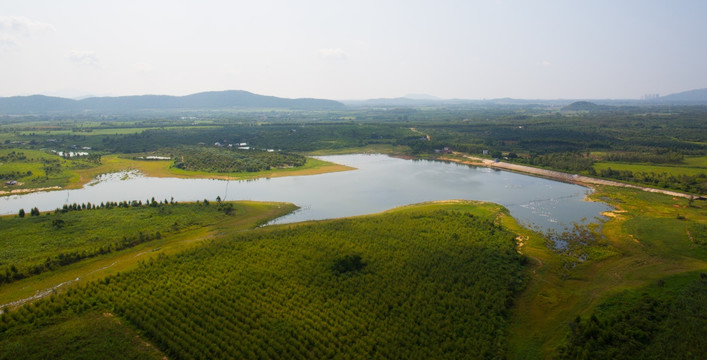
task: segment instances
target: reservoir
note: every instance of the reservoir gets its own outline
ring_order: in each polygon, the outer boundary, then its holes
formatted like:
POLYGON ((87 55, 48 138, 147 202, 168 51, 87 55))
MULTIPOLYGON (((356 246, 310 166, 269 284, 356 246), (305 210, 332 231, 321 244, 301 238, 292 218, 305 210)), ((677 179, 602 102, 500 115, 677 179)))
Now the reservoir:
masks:
POLYGON ((605 203, 584 201, 591 189, 576 185, 504 171, 443 162, 406 160, 380 155, 356 154, 317 157, 324 160, 357 168, 356 170, 307 176, 298 176, 240 181, 232 180, 163 178, 144 177, 136 173, 120 173, 103 175, 82 189, 45 192, 0 197, 0 214, 15 214, 22 208, 28 211, 35 206, 44 211, 60 208, 65 204, 98 203, 109 201, 138 200, 145 201, 153 197, 159 201, 174 199, 181 202, 207 199, 212 202, 218 197, 224 200, 245 200, 290 202, 300 206, 300 210, 278 219, 273 223, 284 223, 334 218, 374 213, 404 205, 428 201, 456 199, 480 200, 502 204, 521 224, 560 230, 576 222, 595 221, 602 211, 611 210, 605 203))

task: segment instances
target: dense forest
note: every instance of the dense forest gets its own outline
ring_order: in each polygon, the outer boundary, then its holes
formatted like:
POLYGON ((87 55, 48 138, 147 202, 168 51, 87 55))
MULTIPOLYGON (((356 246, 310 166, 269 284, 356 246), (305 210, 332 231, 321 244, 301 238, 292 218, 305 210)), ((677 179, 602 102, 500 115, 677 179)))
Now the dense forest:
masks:
POLYGON ((296 167, 304 165, 307 157, 295 154, 263 150, 230 148, 221 146, 217 147, 189 147, 185 147, 160 149, 159 154, 167 154, 174 159, 173 167, 190 171, 202 171, 220 173, 245 172, 254 172, 268 170, 275 168, 296 167))
POLYGON ((78 315, 94 312, 112 313, 126 320, 172 359, 218 358, 504 358, 508 312, 516 293, 524 287, 524 257, 516 253, 514 235, 481 216, 464 211, 421 209, 408 210, 379 215, 265 229, 213 241, 199 249, 145 263, 137 270, 118 274, 3 314, 0 318, 0 346, 2 358, 21 358, 46 350, 27 347, 42 328, 62 323, 66 313, 78 315))
POLYGON ((263 124, 258 126, 246 125, 231 125, 176 129, 149 129, 139 133, 105 137, 96 146, 111 152, 130 153, 152 151, 177 145, 195 145, 202 143, 211 145, 217 142, 224 144, 239 143, 247 143, 250 147, 258 149, 270 149, 290 151, 308 151, 346 148, 385 143, 390 144, 410 133, 409 129, 401 128, 397 125, 375 124, 362 124, 347 122, 300 124, 263 124))

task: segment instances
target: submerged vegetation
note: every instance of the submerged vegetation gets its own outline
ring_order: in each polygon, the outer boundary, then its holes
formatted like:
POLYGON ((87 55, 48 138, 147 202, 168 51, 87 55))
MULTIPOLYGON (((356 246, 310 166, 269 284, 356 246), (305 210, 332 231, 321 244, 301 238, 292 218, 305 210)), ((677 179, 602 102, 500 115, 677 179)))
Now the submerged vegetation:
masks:
POLYGON ((570 228, 560 231, 549 229, 544 235, 548 247, 556 253, 562 262, 562 278, 565 279, 571 276, 572 270, 580 263, 591 260, 598 260, 604 257, 616 255, 615 250, 608 246, 608 240, 601 232, 601 224, 595 223, 590 223, 586 224, 575 224, 570 228))
MULTIPOLYGON (((606 213, 608 219, 601 227, 601 238, 578 254, 587 253, 587 260, 581 261, 548 247, 546 238, 529 233, 523 247, 523 252, 533 259, 536 265, 527 289, 518 299, 510 331, 509 357, 517 359, 553 358, 561 347, 577 348, 577 343, 568 346, 569 334, 576 328, 575 321, 579 315, 583 324, 587 324, 595 310, 606 299, 623 290, 628 290, 641 294, 640 288, 653 284, 669 283, 669 276, 693 272, 692 279, 699 277, 698 273, 707 270, 707 248, 692 237, 689 229, 702 227, 707 221, 704 202, 630 189, 604 186, 597 188, 590 198, 607 202, 616 209, 606 213)), ((669 345, 677 349, 690 349, 692 354, 698 353, 699 343, 676 343, 669 345)), ((603 354, 621 353, 619 342, 602 344, 603 354)), ((628 321, 624 324, 626 332, 640 332, 643 324, 628 321)), ((582 358, 583 348, 577 352, 565 353, 568 358, 582 358)), ((707 337, 705 326, 693 335, 702 338, 707 337)), ((680 350, 675 358, 695 358, 680 350)), ((597 353, 587 358, 606 358, 597 353)), ((677 292, 666 292, 665 297, 670 297, 677 292)), ((659 320, 647 316, 646 321, 659 320)), ((656 322, 650 326, 664 327, 656 322)), ((642 356, 627 356, 626 358, 642 358, 642 356)), ((599 320, 606 321, 597 314, 599 320)), ((696 299, 698 304, 704 300, 696 299)))

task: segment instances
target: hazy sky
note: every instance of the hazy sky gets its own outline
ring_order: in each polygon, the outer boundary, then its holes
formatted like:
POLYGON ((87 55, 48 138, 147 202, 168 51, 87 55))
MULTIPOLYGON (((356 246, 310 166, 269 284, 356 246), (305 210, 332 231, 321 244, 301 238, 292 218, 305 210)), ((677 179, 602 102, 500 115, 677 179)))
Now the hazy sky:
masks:
POLYGON ((364 1, 196 1, 164 0, 154 1, 0 0, 0 96, 43 94, 66 96, 160 94, 181 95, 210 90, 242 89, 265 95, 341 99, 397 97, 412 93, 424 93, 445 98, 638 98, 647 93, 665 94, 707 87, 707 0, 626 1, 622 0, 492 1, 364 1))

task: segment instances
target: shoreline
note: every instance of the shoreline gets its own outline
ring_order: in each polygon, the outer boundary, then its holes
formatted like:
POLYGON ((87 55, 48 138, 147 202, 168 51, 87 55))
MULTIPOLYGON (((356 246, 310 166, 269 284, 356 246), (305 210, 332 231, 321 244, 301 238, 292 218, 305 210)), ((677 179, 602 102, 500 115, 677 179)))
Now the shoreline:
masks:
POLYGON ((592 188, 596 185, 612 186, 636 189, 648 192, 659 193, 671 196, 685 198, 689 199, 692 195, 670 190, 659 189, 636 185, 624 183, 616 181, 600 179, 576 174, 571 174, 553 170, 542 169, 529 166, 504 162, 498 162, 491 160, 458 153, 453 154, 461 156, 471 161, 465 161, 457 159, 442 157, 438 158, 441 160, 470 165, 488 167, 488 168, 506 170, 521 173, 584 186, 592 188))
POLYGON ((0 190, 0 196, 16 195, 29 193, 43 191, 57 190, 61 190, 62 188, 58 186, 51 186, 53 187, 32 188, 28 188, 9 190, 0 190))
MULTIPOLYGON (((297 168, 280 168, 252 173, 213 173, 197 172, 193 174, 183 171, 175 171, 168 166, 155 167, 154 164, 159 164, 159 161, 154 161, 150 164, 140 163, 135 160, 125 160, 116 155, 106 157, 106 162, 97 168, 76 171, 78 180, 63 186, 57 186, 34 188, 25 188, 9 190, 0 190, 0 197, 15 195, 21 195, 44 191, 65 190, 72 190, 82 188, 93 181, 97 176, 124 171, 137 171, 148 177, 167 178, 235 180, 235 181, 267 178, 314 175, 335 172, 355 170, 355 168, 326 161, 313 167, 297 168)), ((308 157, 308 161, 312 159, 322 161, 312 157, 308 157)))
MULTIPOLYGON (((468 159, 468 161, 455 158, 451 158, 442 156, 437 158, 438 160, 452 162, 466 165, 479 166, 515 172, 527 175, 536 176, 553 180, 580 185, 592 188, 596 185, 611 186, 630 188, 648 192, 657 193, 689 199, 693 195, 670 190, 660 189, 585 176, 523 165, 491 160, 455 152, 452 154, 468 159)), ((288 176, 302 176, 333 172, 353 170, 355 168, 333 163, 329 165, 313 169, 304 169, 300 171, 274 171, 269 174, 256 175, 252 177, 215 174, 181 174, 175 173, 165 174, 138 167, 130 169, 141 171, 147 176, 160 177, 193 178, 230 180, 244 180, 288 176)), ((63 190, 73 189, 82 187, 89 182, 84 182, 80 186, 70 185, 63 187, 57 186, 27 189, 0 190, 0 196, 19 195, 42 191, 63 190)), ((387 154, 393 157, 409 160, 414 158, 413 156, 395 155, 387 154)))

